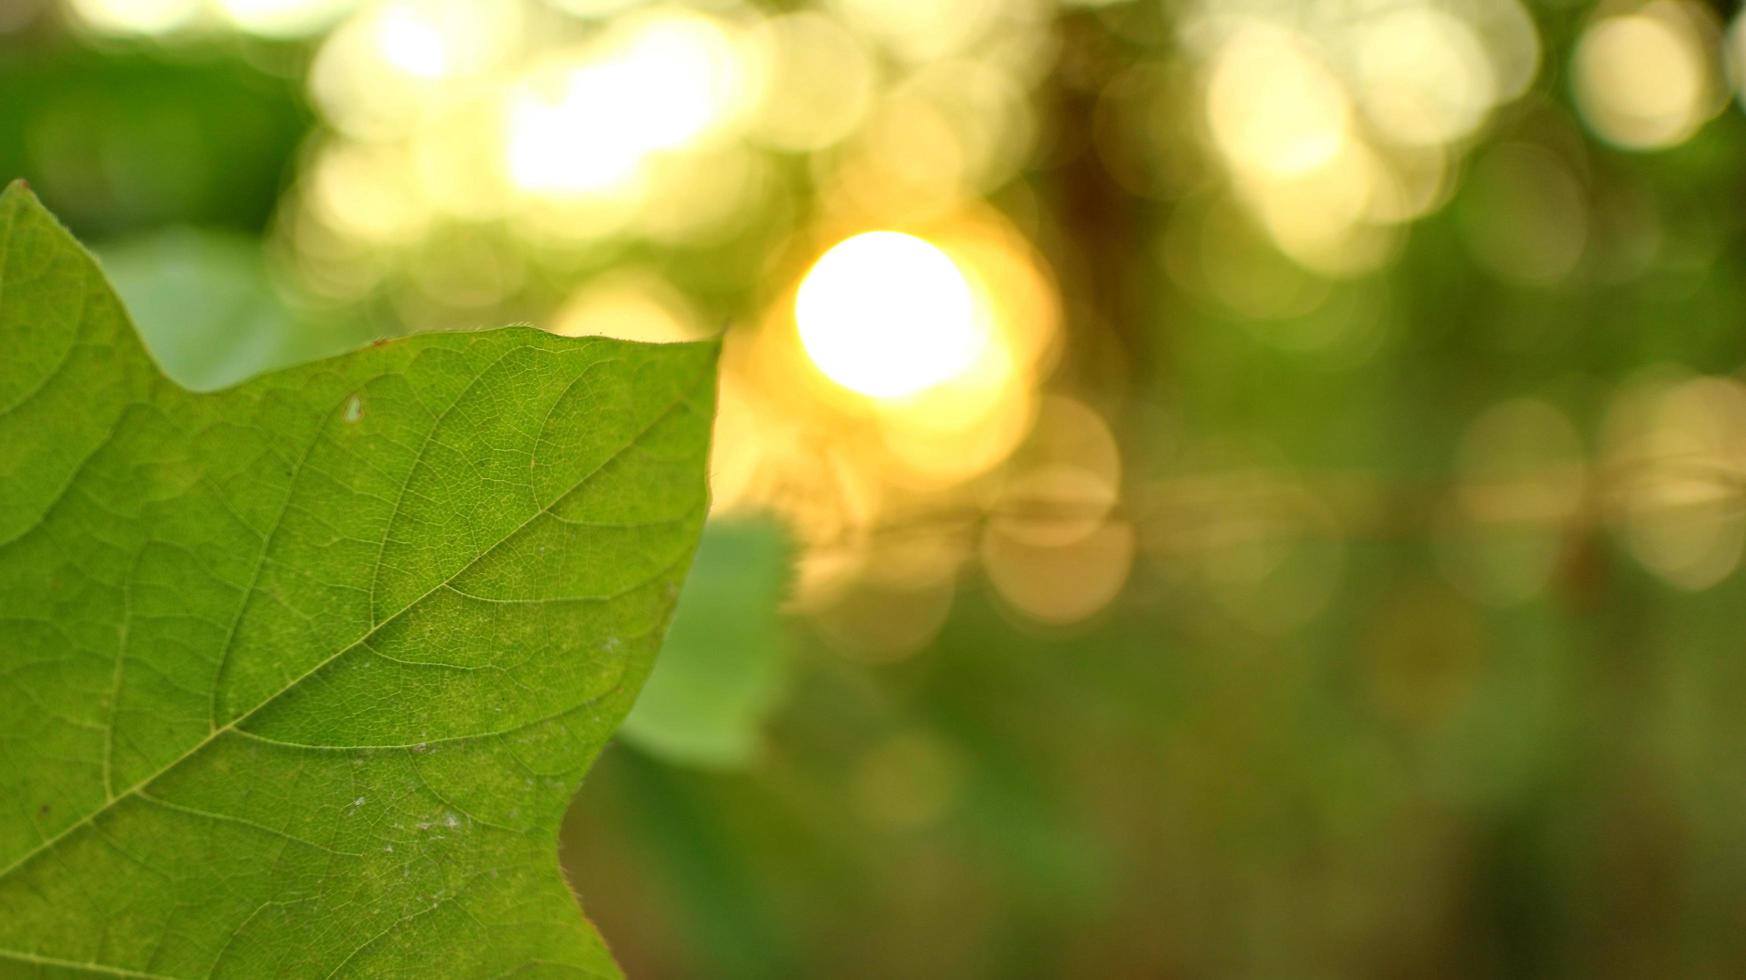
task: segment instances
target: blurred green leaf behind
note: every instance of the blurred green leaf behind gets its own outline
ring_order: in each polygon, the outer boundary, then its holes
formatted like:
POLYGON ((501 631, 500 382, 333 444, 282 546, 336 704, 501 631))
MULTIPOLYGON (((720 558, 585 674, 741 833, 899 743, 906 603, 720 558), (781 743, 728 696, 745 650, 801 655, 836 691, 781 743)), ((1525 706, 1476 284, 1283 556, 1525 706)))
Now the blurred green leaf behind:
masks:
POLYGON ((105 270, 153 354, 169 375, 191 390, 210 391, 232 386, 257 374, 341 353, 374 338, 355 325, 319 323, 289 300, 270 273, 257 240, 237 233, 177 227, 107 246, 101 258, 105 270))
POLYGON ((656 666, 619 734, 623 739, 674 763, 736 768, 750 763, 764 738, 762 728, 779 695, 787 667, 789 641, 782 630, 778 612, 787 587, 792 552, 779 528, 767 522, 723 521, 707 527, 682 594, 680 609, 668 633, 656 666))

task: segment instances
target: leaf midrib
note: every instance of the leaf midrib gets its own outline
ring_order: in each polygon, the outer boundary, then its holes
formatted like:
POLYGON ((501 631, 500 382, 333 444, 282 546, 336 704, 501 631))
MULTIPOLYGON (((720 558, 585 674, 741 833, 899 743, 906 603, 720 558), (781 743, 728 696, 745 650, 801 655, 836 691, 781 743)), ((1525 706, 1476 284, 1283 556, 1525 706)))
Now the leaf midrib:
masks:
POLYGON ((19 950, 0 948, 0 957, 41 967, 75 970, 137 980, 179 980, 166 975, 132 970, 101 963, 65 960, 19 950))

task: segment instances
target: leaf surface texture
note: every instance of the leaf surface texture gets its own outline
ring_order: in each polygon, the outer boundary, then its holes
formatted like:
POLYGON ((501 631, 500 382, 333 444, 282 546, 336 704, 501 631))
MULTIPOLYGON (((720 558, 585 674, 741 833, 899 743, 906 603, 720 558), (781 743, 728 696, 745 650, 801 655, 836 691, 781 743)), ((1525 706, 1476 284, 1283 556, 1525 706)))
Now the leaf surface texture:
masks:
POLYGON ((559 338, 526 328, 412 337, 199 395, 175 386, 154 365, 94 261, 18 184, 0 196, 0 976, 600 976, 618 972, 561 879, 554 848, 563 808, 647 676, 702 527, 716 347, 559 338))

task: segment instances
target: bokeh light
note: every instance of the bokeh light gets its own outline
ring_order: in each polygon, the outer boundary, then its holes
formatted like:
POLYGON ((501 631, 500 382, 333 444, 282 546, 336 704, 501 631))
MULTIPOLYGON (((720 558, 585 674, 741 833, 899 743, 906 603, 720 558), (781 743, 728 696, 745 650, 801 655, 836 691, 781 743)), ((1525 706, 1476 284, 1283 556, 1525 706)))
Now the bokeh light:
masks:
POLYGON ((457 0, 391 0, 358 11, 324 40, 310 68, 309 81, 312 97, 334 127, 349 136, 376 142, 410 133, 462 81, 479 78, 504 61, 517 45, 524 25, 519 4, 473 4, 457 0))
POLYGON ((1714 56, 1719 32, 1708 9, 1683 0, 1659 0, 1629 12, 1600 16, 1587 27, 1572 58, 1572 80, 1575 98, 1591 128, 1603 138, 1626 149, 1649 150, 1675 146, 1688 138, 1720 108, 1722 95, 1714 56))
POLYGON ((759 26, 752 42, 761 46, 766 70, 754 132, 759 139, 783 150, 815 151, 842 140, 859 124, 873 104, 877 69, 869 51, 859 37, 828 16, 817 12, 801 11, 770 18, 759 26))
POLYGON ((881 41, 895 52, 909 59, 918 60, 942 56, 962 49, 975 42, 997 16, 1000 9, 999 0, 829 0, 828 5, 850 25, 881 41))
POLYGON ((1028 618, 1050 625, 1064 625, 1081 621, 1103 609, 1116 598, 1127 579, 1136 552, 1134 527, 1124 522, 1110 522, 1075 540, 1061 545, 1039 545, 1015 536, 1005 527, 992 524, 981 540, 981 561, 997 594, 1028 618))
POLYGON ((679 290, 649 270, 623 269, 591 281, 576 291, 555 313, 551 327, 552 331, 564 335, 601 335, 655 343, 670 343, 697 340, 708 335, 709 331, 699 315, 679 290))
POLYGON ((1210 67, 1207 101, 1209 123, 1218 146, 1242 173, 1286 179, 1322 169, 1346 148, 1352 138, 1350 106, 1344 89, 1301 39, 1286 30, 1262 24, 1243 25, 1223 44, 1210 67))
POLYGON ((1343 13, 1333 7, 1300 8, 1289 4, 1200 5, 1182 29, 1189 47, 1202 53, 1206 118, 1212 146, 1231 173, 1234 193, 1251 209, 1280 250, 1324 277, 1354 277, 1388 264, 1400 244, 1401 225, 1435 211, 1448 198, 1450 157, 1478 135, 1498 105, 1523 95, 1539 67, 1539 43, 1532 21, 1515 0, 1454 6, 1410 1, 1343 13))
POLYGON ((1116 514, 1121 495, 1122 464, 1116 439, 1104 419, 1082 401, 1053 395, 1042 403, 1030 435, 1015 457, 1009 475, 994 492, 989 505, 991 516, 979 543, 979 557, 995 593, 1025 618, 1050 625, 1065 625, 1089 618, 1114 600, 1126 582, 1135 556, 1137 538, 1133 526, 1116 514))
POLYGON ((1691 376, 1673 367, 1650 368, 1618 395, 1606 418, 1604 452, 1615 486, 1609 503, 1612 519, 1631 554, 1659 577, 1678 587, 1693 590, 1711 587, 1736 569, 1746 548, 1746 512, 1739 504, 1740 479, 1746 471, 1746 385, 1731 378, 1691 376))
POLYGON ((1525 602, 1541 593, 1568 549, 1570 532, 1577 526, 1588 500, 1588 472, 1581 440, 1570 420, 1554 406, 1533 399, 1516 399, 1495 405, 1474 421, 1462 438, 1456 463, 1455 510, 1447 516, 1454 521, 1438 539, 1439 557, 1457 585, 1467 589, 1486 602, 1503 605, 1525 602))
POLYGON ((202 0, 70 0, 72 11, 89 28, 103 33, 148 35, 165 33, 192 24, 201 12, 202 0))
POLYGON ((840 385, 873 397, 902 399, 963 374, 989 346, 988 328, 964 274, 946 253, 924 240, 901 232, 876 231, 859 234, 836 244, 820 258, 802 281, 795 300, 795 315, 802 343, 821 371, 840 385))
POLYGON ((1480 40, 1464 21, 1432 6, 1406 5, 1378 16, 1359 28, 1355 42, 1357 58, 1356 79, 1366 114, 1389 139, 1412 145, 1441 145, 1467 136, 1481 123, 1498 96, 1491 66, 1480 40))
POLYGON ((274 38, 295 38, 324 30, 361 4, 361 0, 214 0, 218 15, 226 22, 243 31, 274 38))
POLYGON ((636 177, 651 155, 692 144, 722 126, 744 103, 746 89, 736 44, 714 20, 679 12, 656 12, 621 25, 572 63, 562 59, 534 74, 510 98, 507 151, 509 176, 517 187, 536 195, 563 197, 607 192, 636 177))

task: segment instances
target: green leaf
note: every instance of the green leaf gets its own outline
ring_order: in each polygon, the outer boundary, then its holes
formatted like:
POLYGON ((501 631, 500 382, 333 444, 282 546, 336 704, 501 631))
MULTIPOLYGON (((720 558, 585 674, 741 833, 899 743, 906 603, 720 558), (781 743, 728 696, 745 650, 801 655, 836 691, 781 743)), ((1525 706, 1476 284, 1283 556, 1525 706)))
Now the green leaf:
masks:
POLYGON ((705 532, 660 659, 621 731, 622 738, 668 761, 707 768, 730 768, 746 764, 755 752, 765 718, 780 695, 785 657, 778 607, 788 583, 789 549, 780 529, 763 521, 711 524, 705 532))
POLYGON ((566 802, 646 677, 702 526, 716 347, 559 338, 525 328, 417 337, 273 374, 215 394, 190 394, 158 372, 92 260, 20 184, 0 195, 0 975, 109 975, 154 977, 616 975, 616 967, 571 898, 556 863, 556 833, 566 802))

